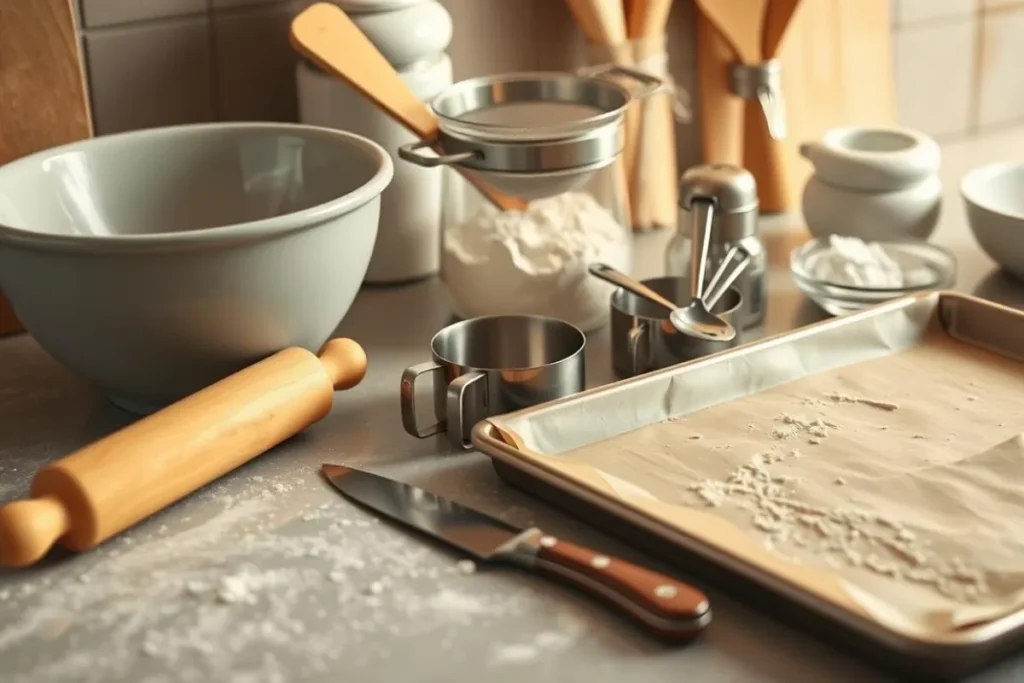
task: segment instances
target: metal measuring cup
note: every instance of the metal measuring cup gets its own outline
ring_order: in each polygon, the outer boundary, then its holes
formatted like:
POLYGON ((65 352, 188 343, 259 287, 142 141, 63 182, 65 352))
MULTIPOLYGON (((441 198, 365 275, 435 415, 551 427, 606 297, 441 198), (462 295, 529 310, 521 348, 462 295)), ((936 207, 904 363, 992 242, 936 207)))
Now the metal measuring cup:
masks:
MULTIPOLYGON (((611 294, 611 341, 613 370, 618 377, 627 378, 704 356, 735 346, 739 342, 739 337, 724 341, 699 339, 676 330, 669 319, 669 313, 665 308, 636 295, 620 287, 611 294)), ((642 283, 672 301, 686 301, 690 296, 690 281, 688 277, 669 276, 643 280, 642 283)), ((735 287, 725 290, 711 308, 712 312, 729 322, 742 303, 742 296, 735 287)))
POLYGON ((401 409, 403 426, 409 434, 421 438, 444 432, 454 446, 470 449, 470 430, 480 420, 567 396, 583 390, 585 383, 584 351, 586 339, 582 331, 569 323, 551 318, 528 315, 501 315, 467 319, 445 327, 433 337, 430 344, 433 361, 412 366, 404 370, 401 381, 401 409), (416 419, 415 387, 417 378, 428 373, 433 375, 434 411, 437 423, 422 429, 416 419))

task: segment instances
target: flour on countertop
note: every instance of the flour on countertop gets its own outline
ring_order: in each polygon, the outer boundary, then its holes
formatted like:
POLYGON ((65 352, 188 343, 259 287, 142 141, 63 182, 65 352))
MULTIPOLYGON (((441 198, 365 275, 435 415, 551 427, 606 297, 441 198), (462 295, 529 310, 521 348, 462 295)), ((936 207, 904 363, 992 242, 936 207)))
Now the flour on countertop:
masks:
POLYGON ((588 273, 590 263, 603 262, 623 271, 629 272, 632 259, 628 230, 589 194, 568 193, 534 201, 523 211, 502 212, 488 204, 462 224, 447 229, 443 235, 442 274, 459 314, 467 317, 501 314, 536 314, 565 320, 586 331, 600 327, 607 319, 609 297, 614 287, 588 273))
POLYGON ((581 627, 579 622, 563 619, 559 619, 559 626, 557 630, 544 631, 537 633, 525 641, 497 646, 492 649, 491 662, 496 665, 525 664, 533 661, 545 655, 566 650, 574 643, 581 634, 581 627))
MULTIPOLYGON (((216 483, 186 502, 221 503, 221 510, 178 531, 143 525, 108 542, 103 552, 77 556, 64 563, 36 570, 28 579, 0 576, 12 582, 0 589, 0 604, 18 616, 0 625, 0 654, 16 648, 41 652, 5 683, 39 681, 102 682, 127 678, 142 657, 166 667, 197 672, 188 681, 306 680, 310 670, 330 672, 339 656, 365 663, 432 633, 445 634, 471 624, 475 630, 492 631, 491 640, 501 642, 501 625, 516 615, 536 611, 548 602, 526 582, 502 583, 499 590, 484 588, 495 579, 468 575, 464 566, 428 543, 419 543, 345 504, 304 505, 291 491, 310 490, 310 479, 266 477, 240 492, 216 483), (100 649, 75 644, 103 642, 100 649), (50 642, 46 648, 36 646, 40 638, 50 642)), ((557 615, 585 628, 569 606, 557 615)))

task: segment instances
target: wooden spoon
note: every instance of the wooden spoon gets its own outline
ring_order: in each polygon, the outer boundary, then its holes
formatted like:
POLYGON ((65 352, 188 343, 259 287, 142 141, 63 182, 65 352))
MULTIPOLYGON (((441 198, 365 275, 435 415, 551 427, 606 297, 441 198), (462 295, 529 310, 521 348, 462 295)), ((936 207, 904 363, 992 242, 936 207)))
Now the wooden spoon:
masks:
POLYGON ((635 0, 629 4, 627 24, 629 36, 632 38, 663 33, 665 29, 673 0, 635 0))
POLYGON ((588 39, 593 43, 611 46, 618 45, 625 42, 627 36, 625 18, 623 10, 619 0, 567 0, 567 4, 588 39))
MULTIPOLYGON (((631 55, 622 53, 622 49, 626 46, 627 34, 625 14, 620 0, 566 0, 567 5, 577 21, 589 43, 607 47, 609 59, 614 56, 619 62, 631 62, 631 55)), ((634 163, 637 130, 636 107, 631 105, 627 108, 624 122, 625 140, 618 180, 627 211, 632 218, 632 198, 630 190, 630 180, 634 163)))
MULTIPOLYGON (((296 16, 291 25, 290 37, 292 46, 300 53, 328 72, 342 79, 421 139, 434 144, 438 135, 438 122, 432 111, 410 90, 392 66, 365 35, 340 8, 332 4, 321 2, 310 6, 296 16)), ((502 194, 485 183, 470 170, 455 166, 480 192, 499 208, 505 211, 525 209, 526 204, 522 199, 502 194)))
MULTIPOLYGON (((632 170, 632 201, 634 225, 641 228, 655 228, 675 225, 678 213, 678 163, 676 158, 674 96, 670 94, 662 94, 636 105, 642 112, 642 119, 638 126, 642 131, 638 136, 635 166, 632 170)), ((633 0, 626 8, 629 39, 634 42, 635 58, 639 61, 648 55, 640 52, 645 44, 645 39, 663 40, 672 0, 633 0)))

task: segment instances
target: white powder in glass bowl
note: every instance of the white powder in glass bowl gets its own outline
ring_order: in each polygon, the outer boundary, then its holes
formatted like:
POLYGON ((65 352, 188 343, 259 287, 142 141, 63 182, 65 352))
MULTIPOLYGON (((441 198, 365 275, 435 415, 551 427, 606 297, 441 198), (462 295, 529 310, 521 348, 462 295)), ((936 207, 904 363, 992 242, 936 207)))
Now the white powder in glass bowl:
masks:
POLYGON ((443 236, 441 272, 453 300, 457 315, 464 317, 506 314, 535 314, 564 320, 586 331, 597 329, 607 322, 610 295, 614 287, 589 274, 587 269, 590 263, 603 262, 626 272, 630 270, 632 257, 630 232, 590 195, 583 193, 567 193, 534 201, 522 212, 502 212, 490 205, 485 205, 464 223, 446 229, 443 236))

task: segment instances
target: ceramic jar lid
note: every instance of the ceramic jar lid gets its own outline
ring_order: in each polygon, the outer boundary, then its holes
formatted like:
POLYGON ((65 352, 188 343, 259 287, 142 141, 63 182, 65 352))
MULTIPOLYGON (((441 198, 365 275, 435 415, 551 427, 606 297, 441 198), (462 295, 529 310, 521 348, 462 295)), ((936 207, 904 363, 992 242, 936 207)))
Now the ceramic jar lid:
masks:
POLYGON ((388 61, 400 71, 412 66, 436 62, 438 55, 446 50, 453 36, 453 22, 450 14, 438 0, 333 0, 347 14, 388 61))
POLYGON ((354 14, 385 12, 393 11, 417 4, 424 4, 430 2, 436 2, 436 0, 331 0, 347 13, 354 14))

